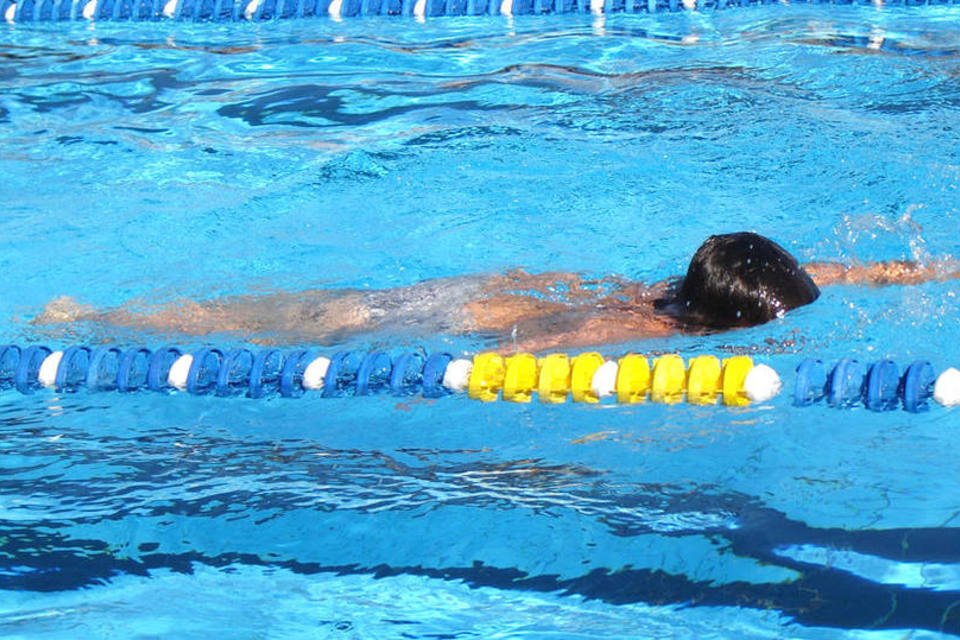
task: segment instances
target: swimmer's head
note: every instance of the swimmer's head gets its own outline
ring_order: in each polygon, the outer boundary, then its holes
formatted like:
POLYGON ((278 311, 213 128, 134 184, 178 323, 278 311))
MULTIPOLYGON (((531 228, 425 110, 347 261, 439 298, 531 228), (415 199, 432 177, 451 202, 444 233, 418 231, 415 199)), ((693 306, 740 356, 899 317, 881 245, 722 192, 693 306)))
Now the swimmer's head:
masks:
POLYGON ((811 303, 819 297, 819 289, 793 256, 776 243, 755 233, 742 232, 709 237, 701 246, 692 258, 686 275, 679 285, 676 298, 671 305, 678 316, 685 322, 717 329, 761 324, 783 315, 786 311, 811 303))

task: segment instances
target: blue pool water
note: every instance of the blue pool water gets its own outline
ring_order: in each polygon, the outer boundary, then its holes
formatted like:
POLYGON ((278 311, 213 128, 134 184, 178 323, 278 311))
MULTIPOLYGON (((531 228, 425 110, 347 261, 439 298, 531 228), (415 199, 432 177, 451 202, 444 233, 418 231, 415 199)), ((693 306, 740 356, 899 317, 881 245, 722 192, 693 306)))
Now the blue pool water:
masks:
MULTIPOLYGON (((242 335, 199 337, 29 324, 49 300, 65 294, 100 308, 312 288, 386 288, 437 277, 527 269, 621 275, 649 282, 680 274, 693 250, 710 233, 748 229, 772 236, 803 260, 941 259, 959 254, 960 12, 950 7, 767 6, 700 14, 492 18, 311 20, 229 25, 180 23, 4 25, 0 39, 0 341, 242 346, 242 335)), ((960 494, 956 487, 957 413, 941 408, 920 415, 791 407, 785 396, 758 407, 479 405, 459 396, 430 401, 386 397, 257 401, 180 395, 0 394, 0 636, 8 638, 289 637, 374 638, 934 638, 960 634, 960 494)), ((909 287, 829 287, 816 303, 756 329, 602 346, 604 352, 750 353, 786 374, 803 358, 930 359, 939 369, 960 364, 957 285, 948 282, 909 287)), ((347 337, 327 349, 413 346, 469 353, 510 344, 500 336, 425 335, 411 327, 347 337)))

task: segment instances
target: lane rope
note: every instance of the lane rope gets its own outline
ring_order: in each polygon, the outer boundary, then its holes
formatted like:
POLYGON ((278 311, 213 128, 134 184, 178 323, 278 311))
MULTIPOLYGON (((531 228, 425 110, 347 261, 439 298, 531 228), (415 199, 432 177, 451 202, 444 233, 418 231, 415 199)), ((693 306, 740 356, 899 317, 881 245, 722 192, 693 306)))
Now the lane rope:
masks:
MULTIPOLYGON (((741 354, 721 359, 713 355, 698 355, 686 361, 679 354, 665 354, 650 358, 635 352, 611 359, 593 351, 578 354, 554 353, 539 357, 531 353, 501 354, 489 351, 469 357, 409 350, 394 357, 385 352, 340 351, 328 356, 311 349, 252 351, 244 348, 225 350, 208 347, 189 352, 171 346, 158 349, 74 346, 55 350, 43 345, 0 345, 0 388, 31 394, 45 388, 63 393, 113 391, 122 392, 149 391, 200 395, 295 398, 311 392, 325 397, 356 396, 384 393, 401 396, 418 394, 431 398, 460 393, 479 401, 562 403, 641 403, 743 406, 771 401, 784 389, 781 375, 770 365, 741 354)), ((938 375, 930 362, 917 360, 903 369, 890 359, 866 364, 848 357, 828 366, 822 360, 806 359, 795 369, 790 401, 795 406, 825 405, 838 408, 862 407, 879 412, 901 409, 914 413, 929 410, 931 400, 946 407, 960 405, 960 370, 950 367, 938 375)))
MULTIPOLYGON (((422 21, 427 18, 447 16, 510 16, 544 14, 579 14, 654 13, 688 11, 707 12, 731 8, 783 4, 777 0, 465 0, 0 0, 0 14, 7 23, 75 21, 158 21, 163 20, 209 22, 248 21, 326 17, 337 21, 351 17, 378 16, 407 16, 422 21)), ((953 4, 957 0, 887 0, 881 5, 953 4)), ((871 36, 857 36, 850 39, 852 45, 877 49, 871 36)), ((799 0, 803 4, 835 4, 835 0, 799 0)), ((880 7, 880 3, 862 1, 853 3, 880 7)))

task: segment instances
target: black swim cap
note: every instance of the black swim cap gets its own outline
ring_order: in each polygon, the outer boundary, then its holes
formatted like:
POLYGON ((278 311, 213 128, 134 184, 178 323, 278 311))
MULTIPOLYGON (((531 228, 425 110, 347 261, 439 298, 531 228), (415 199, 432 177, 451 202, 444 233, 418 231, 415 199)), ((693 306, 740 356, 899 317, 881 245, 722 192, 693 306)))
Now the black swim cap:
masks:
POLYGON ((684 321, 712 328, 722 328, 759 325, 782 315, 787 311, 810 303, 819 297, 819 289, 797 260, 778 244, 756 233, 743 232, 712 236, 703 243, 691 260, 686 276, 680 284, 674 307, 677 313, 684 321))

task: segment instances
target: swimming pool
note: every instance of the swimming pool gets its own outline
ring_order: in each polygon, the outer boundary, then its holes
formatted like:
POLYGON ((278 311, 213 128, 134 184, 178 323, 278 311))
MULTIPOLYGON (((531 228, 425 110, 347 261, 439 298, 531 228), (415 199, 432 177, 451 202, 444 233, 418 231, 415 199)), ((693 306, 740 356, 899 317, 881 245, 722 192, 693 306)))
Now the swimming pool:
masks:
MULTIPOLYGON (((28 322, 49 300, 64 293, 100 307, 317 287, 386 288, 437 277, 524 269, 616 274, 651 282, 681 273, 692 251, 710 233, 750 229, 772 236, 803 260, 855 261, 956 256, 960 37, 952 7, 769 6, 700 14, 411 19, 297 20, 250 24, 116 23, 5 26, 0 61, 0 246, 6 286, 0 300, 0 341, 244 346, 243 338, 35 327, 28 322)), ((940 408, 920 415, 792 407, 785 397, 751 408, 478 404, 457 396, 428 401, 389 397, 250 400, 151 394, 59 394, 0 395, 3 457, 0 466, 0 632, 5 637, 518 637, 931 638, 960 633, 955 412, 940 408)), ((829 287, 818 302, 762 327, 708 336, 680 336, 601 347, 604 352, 748 353, 787 372, 804 358, 929 359, 940 368, 959 364, 956 284, 947 282, 910 287, 829 287)), ((328 348, 474 352, 503 345, 491 336, 421 335, 414 327, 349 337, 328 348)))

